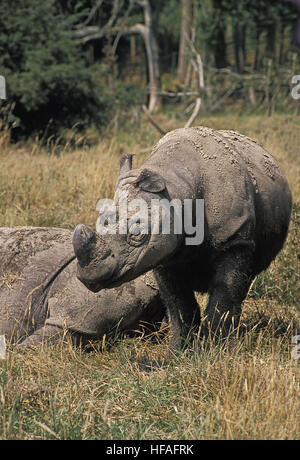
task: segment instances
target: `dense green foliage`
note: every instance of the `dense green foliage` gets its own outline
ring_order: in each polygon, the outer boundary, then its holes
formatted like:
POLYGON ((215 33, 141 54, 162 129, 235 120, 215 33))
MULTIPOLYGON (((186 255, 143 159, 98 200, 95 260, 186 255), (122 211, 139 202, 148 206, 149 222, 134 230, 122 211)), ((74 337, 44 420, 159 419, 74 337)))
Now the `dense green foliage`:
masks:
POLYGON ((40 1, 34 0, 21 0, 16 7, 15 3, 7 0, 2 0, 0 4, 0 73, 6 77, 8 103, 13 103, 12 117, 16 124, 18 133, 38 132, 46 128, 49 133, 57 130, 60 126, 69 127, 78 122, 83 124, 93 120, 104 121, 103 116, 105 103, 100 85, 93 75, 91 69, 87 68, 80 49, 71 37, 70 31, 77 15, 64 15, 53 0, 40 1))
POLYGON ((230 41, 233 47, 234 63, 237 72, 241 71, 254 52, 252 63, 255 70, 262 66, 264 57, 270 57, 281 63, 284 63, 284 52, 292 49, 293 41, 293 32, 298 16, 296 6, 287 1, 259 0, 254 1, 250 0, 214 0, 204 2, 207 7, 204 14, 200 13, 200 20, 202 27, 206 33, 205 40, 213 51, 216 67, 225 67, 229 64, 227 53, 230 41))
MULTIPOLYGON (((138 24, 144 24, 145 18, 142 3, 126 0, 78 0, 28 0, 16 1, 2 0, 0 4, 0 74, 6 78, 8 99, 4 105, 10 108, 10 119, 14 124, 13 132, 15 136, 32 133, 41 135, 57 133, 62 128, 69 128, 76 124, 80 128, 94 123, 99 129, 114 117, 134 106, 139 107, 146 102, 149 89, 149 70, 142 36, 136 35, 133 42, 131 34, 119 32, 138 24), (96 28, 101 34, 79 35, 75 33, 84 28, 96 28)), ((195 50, 202 56, 206 85, 205 93, 201 95, 206 109, 213 110, 222 108, 222 102, 242 100, 251 107, 263 107, 271 114, 279 107, 285 107, 290 100, 290 87, 291 75, 296 73, 299 64, 300 48, 293 40, 293 33, 299 14, 295 5, 289 1, 257 0, 185 0, 192 2, 192 30, 188 31, 193 44, 187 48, 188 60, 194 59, 193 69, 190 62, 186 70, 187 77, 184 86, 194 91, 199 89, 195 72, 195 50)), ((157 41, 160 75, 157 81, 162 83, 162 90, 173 91, 182 85, 176 79, 179 44, 181 36, 181 10, 182 0, 148 0, 151 10, 153 35, 157 41)))

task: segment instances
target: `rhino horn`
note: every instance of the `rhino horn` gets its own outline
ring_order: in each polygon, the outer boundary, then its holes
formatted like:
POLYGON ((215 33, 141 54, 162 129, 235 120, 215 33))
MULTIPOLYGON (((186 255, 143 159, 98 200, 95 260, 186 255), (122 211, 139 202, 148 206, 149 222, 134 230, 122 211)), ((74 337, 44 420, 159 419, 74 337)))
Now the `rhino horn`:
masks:
POLYGON ((130 172, 132 168, 132 158, 133 158, 131 154, 125 154, 127 155, 123 155, 120 161, 120 175, 124 175, 130 172))
POLYGON ((89 255, 92 249, 96 244, 96 233, 90 227, 80 224, 76 228, 73 234, 73 245, 74 251, 79 263, 79 265, 84 266, 88 264, 90 258, 89 255))

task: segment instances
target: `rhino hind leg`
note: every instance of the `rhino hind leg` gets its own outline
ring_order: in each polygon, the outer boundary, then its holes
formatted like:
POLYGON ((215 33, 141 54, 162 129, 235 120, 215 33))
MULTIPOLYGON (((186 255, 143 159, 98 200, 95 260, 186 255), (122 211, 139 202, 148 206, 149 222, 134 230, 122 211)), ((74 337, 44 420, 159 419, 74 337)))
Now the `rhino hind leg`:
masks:
POLYGON ((235 330, 238 327, 242 310, 242 303, 246 297, 252 281, 254 277, 252 269, 253 263, 253 256, 252 251, 242 248, 237 248, 226 253, 218 260, 213 278, 209 288, 209 301, 205 313, 211 332, 213 337, 227 337, 231 329, 235 330))

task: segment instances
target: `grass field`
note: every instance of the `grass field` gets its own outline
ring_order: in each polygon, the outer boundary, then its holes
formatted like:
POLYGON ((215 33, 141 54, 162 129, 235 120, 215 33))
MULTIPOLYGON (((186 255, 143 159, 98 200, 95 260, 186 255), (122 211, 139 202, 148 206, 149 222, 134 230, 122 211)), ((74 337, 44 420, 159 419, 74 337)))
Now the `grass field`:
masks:
MULTIPOLYGON (((299 117, 276 115, 272 118, 223 115, 201 120, 201 124, 215 128, 236 130, 260 141, 279 161, 286 173, 292 189, 294 203, 292 224, 285 248, 269 269, 257 278, 244 305, 242 321, 247 331, 238 338, 221 346, 208 343, 201 339, 193 341, 180 356, 167 366, 155 372, 145 373, 136 364, 145 355, 160 358, 166 350, 166 340, 159 342, 143 338, 111 338, 108 343, 95 344, 92 353, 72 347, 70 342, 39 351, 10 352, 6 361, 0 362, 0 439, 182 439, 300 439, 300 361, 291 357, 293 335, 300 334, 299 231, 300 208, 300 140, 299 117)), ((7 132, 0 137, 0 226, 28 225, 65 227, 70 228, 81 222, 95 227, 97 215, 95 208, 98 199, 112 196, 118 172, 118 163, 122 153, 133 153, 135 166, 140 165, 159 136, 150 125, 143 122, 138 126, 125 125, 115 138, 108 130, 93 148, 82 147, 71 151, 67 144, 58 155, 56 147, 42 148, 34 140, 24 145, 10 146, 7 132)), ((180 116, 159 115, 158 120, 168 130, 182 126, 180 116)), ((199 296, 199 303, 203 309, 206 299, 199 296)))

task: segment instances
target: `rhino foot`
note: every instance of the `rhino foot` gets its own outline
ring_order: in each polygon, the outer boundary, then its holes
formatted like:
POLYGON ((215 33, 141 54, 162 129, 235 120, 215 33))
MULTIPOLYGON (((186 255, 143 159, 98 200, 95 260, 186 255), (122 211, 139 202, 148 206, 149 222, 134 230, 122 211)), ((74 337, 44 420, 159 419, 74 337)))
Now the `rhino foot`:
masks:
POLYGON ((44 345, 51 344, 55 343, 64 337, 65 333, 63 329, 56 326, 46 325, 38 329, 31 335, 21 342, 15 346, 15 350, 16 349, 24 350, 22 349, 41 347, 44 345))

